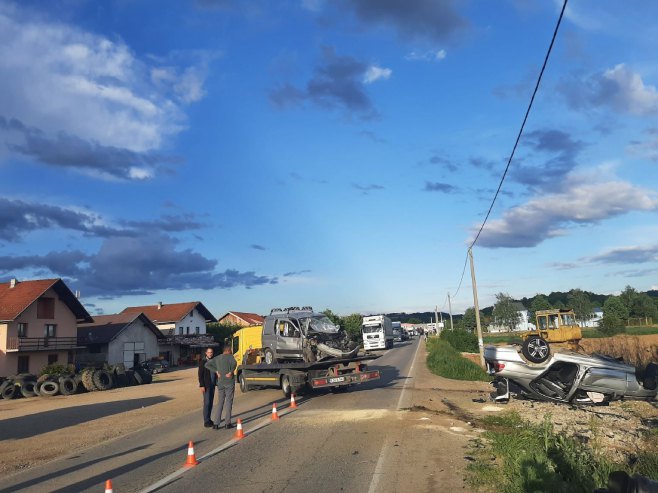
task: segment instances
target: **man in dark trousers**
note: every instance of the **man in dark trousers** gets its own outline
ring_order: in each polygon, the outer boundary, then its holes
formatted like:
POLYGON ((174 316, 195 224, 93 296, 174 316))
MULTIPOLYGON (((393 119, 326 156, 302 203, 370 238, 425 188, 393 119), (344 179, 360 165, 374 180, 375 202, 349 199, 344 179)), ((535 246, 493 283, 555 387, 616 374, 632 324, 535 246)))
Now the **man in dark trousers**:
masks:
POLYGON ((205 354, 199 361, 198 374, 199 386, 203 396, 203 410, 204 426, 207 428, 212 427, 214 423, 211 420, 211 413, 215 394, 216 376, 214 372, 206 368, 206 363, 214 358, 214 349, 210 347, 205 349, 205 354))
POLYGON ((237 363, 231 352, 231 348, 229 344, 225 344, 222 354, 205 363, 205 367, 216 374, 217 378, 217 385, 219 394, 217 411, 213 429, 220 429, 220 425, 223 409, 226 404, 225 423, 223 428, 233 428, 231 421, 231 416, 235 385, 235 371, 237 367, 237 363))

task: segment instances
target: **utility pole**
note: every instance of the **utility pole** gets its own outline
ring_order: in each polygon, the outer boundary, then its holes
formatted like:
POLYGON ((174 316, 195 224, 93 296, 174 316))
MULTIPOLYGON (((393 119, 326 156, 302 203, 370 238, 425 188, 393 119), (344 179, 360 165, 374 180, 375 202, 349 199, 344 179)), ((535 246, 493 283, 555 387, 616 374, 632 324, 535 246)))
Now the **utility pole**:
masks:
POLYGON ((437 333, 437 335, 440 335, 441 331, 441 329, 439 325, 438 316, 438 306, 439 305, 435 306, 435 317, 434 322, 435 320, 435 326, 437 333))
POLYGON ((451 305, 451 301, 450 294, 448 291, 448 302, 449 306, 450 324, 450 329, 453 330, 454 330, 453 323, 452 310, 451 305))
POLYGON ((481 366, 485 369, 484 349, 482 333, 479 310, 479 305, 478 301, 476 281, 475 274, 473 257, 471 248, 469 248, 468 253, 469 256, 472 284, 476 322, 481 366))

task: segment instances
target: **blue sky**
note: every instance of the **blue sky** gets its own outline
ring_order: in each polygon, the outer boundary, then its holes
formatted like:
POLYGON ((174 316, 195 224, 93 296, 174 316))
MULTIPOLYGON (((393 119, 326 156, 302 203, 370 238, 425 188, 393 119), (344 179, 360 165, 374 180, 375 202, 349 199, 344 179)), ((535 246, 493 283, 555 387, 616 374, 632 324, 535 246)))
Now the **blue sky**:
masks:
MULTIPOLYGON (((130 305, 201 300, 216 316, 230 310, 266 313, 274 306, 309 305, 341 314, 446 309, 446 293, 452 292, 455 313, 473 305, 468 271, 458 292, 466 251, 487 210, 510 153, 558 17, 562 2, 512 0, 495 2, 420 0, 198 0, 190 2, 57 0, 42 2, 0 1, 0 279, 60 277, 81 294, 90 311, 112 313, 130 305)), ((617 1, 571 0, 528 123, 500 195, 474 250, 481 307, 490 304, 501 290, 517 297, 577 288, 612 294, 629 284, 642 291, 658 287, 658 65, 656 61, 658 4, 638 1, 630 10, 617 1)))

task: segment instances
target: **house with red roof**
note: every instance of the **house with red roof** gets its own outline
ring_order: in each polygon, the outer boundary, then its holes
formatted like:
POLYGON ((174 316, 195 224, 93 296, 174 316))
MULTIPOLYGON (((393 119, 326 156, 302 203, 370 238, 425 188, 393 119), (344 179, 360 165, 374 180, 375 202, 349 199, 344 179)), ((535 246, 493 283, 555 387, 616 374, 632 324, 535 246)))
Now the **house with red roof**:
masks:
POLYGON ((77 331, 78 343, 86 348, 78 351, 77 358, 79 363, 94 366, 105 363, 112 365, 123 363, 127 369, 159 356, 159 341, 166 338, 146 315, 141 313, 130 313, 94 316, 93 321, 79 324, 77 331))
POLYGON ((190 362, 201 354, 205 347, 215 347, 219 346, 211 335, 206 335, 206 324, 218 321, 205 306, 199 301, 167 304, 160 302, 156 305, 128 307, 123 310, 122 314, 134 314, 143 313, 155 324, 167 339, 159 341, 160 355, 174 365, 185 361, 190 362))
POLYGON ((77 338, 77 323, 91 320, 90 315, 76 297, 61 279, 51 279, 20 281, 12 279, 8 282, 0 284, 0 376, 9 376, 21 373, 38 373, 47 364, 74 364, 78 347, 77 338))
POLYGON ((264 317, 260 315, 254 313, 240 312, 230 311, 220 318, 219 321, 220 324, 229 325, 237 325, 245 327, 252 326, 262 325, 264 321, 264 317))

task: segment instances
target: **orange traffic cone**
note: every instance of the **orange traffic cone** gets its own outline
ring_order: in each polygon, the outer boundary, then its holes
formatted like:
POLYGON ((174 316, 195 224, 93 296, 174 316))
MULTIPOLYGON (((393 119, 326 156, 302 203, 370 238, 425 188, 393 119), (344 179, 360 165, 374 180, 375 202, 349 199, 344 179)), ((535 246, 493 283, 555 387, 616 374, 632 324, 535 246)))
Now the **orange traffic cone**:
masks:
POLYGON ((291 399, 290 406, 288 407, 295 409, 293 408, 297 408, 297 405, 295 399, 295 394, 293 393, 291 393, 291 399))
POLYGON ((271 418, 273 420, 279 420, 279 417, 277 413, 276 403, 273 403, 272 413, 271 418))
POLYGON ((112 481, 108 479, 105 484, 105 493, 113 493, 112 481))
POLYGON ((235 439, 240 439, 244 438, 244 434, 242 424, 241 418, 237 420, 237 425, 236 432, 234 436, 235 439))
POLYGON ((188 448, 187 457, 186 461, 184 465, 186 467, 192 467, 198 465, 198 462, 195 455, 193 443, 192 441, 189 441, 188 448))

